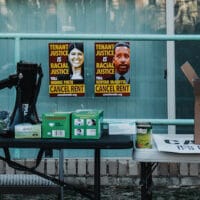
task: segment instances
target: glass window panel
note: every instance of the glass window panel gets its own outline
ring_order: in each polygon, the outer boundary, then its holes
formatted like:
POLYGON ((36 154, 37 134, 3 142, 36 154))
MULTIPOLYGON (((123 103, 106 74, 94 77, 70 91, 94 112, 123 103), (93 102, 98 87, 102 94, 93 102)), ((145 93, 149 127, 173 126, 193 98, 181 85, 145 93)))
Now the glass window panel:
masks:
POLYGON ((81 33, 166 33, 166 0, 101 0, 103 1, 95 0, 21 0, 16 1, 8 0, 0 0, 0 32, 26 32, 33 33, 31 32, 44 33, 66 33, 70 32, 81 33))
MULTIPOLYGON (((190 63, 198 75, 200 75, 200 67, 199 69, 200 63, 200 58, 199 54, 200 48, 200 41, 177 41, 176 44, 175 58, 176 58, 176 88, 176 114, 177 118, 181 118, 192 119, 194 118, 194 96, 193 89, 189 82, 181 70, 180 67, 187 61, 190 63)), ((189 128, 187 127, 182 130, 180 130, 180 132, 184 131, 185 132, 190 131, 192 134, 193 130, 193 126, 189 128)))
MULTIPOLYGON (((175 68, 176 92, 176 117, 186 119, 194 118, 194 96, 193 89, 183 73, 180 68, 187 60, 190 63, 199 76, 200 74, 200 69, 199 71, 200 61, 199 53, 200 49, 200 41, 175 41, 175 62, 176 70, 175 68)), ((176 0, 174 6, 175 14, 175 34, 199 34, 200 30, 200 0, 176 0)), ((187 132, 193 133, 194 127, 192 126, 182 127, 184 126, 177 126, 177 133, 189 133, 187 132)))
POLYGON ((200 1, 198 0, 176 0, 175 3, 175 33, 178 34, 196 34, 200 32, 200 1))

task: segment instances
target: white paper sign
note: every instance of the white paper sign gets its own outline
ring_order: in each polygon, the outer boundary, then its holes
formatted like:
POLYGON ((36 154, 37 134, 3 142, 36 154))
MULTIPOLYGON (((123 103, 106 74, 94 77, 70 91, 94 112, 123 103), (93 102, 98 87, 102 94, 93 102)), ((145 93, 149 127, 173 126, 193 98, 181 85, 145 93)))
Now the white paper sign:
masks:
POLYGON ((127 134, 135 134, 136 130, 135 129, 135 124, 131 123, 109 123, 109 134, 112 135, 127 134))
POLYGON ((200 145, 198 145, 194 144, 194 136, 193 134, 189 135, 175 134, 177 135, 159 134, 153 134, 153 138, 156 144, 158 151, 168 152, 179 153, 186 153, 184 154, 192 153, 199 153, 200 155, 200 145))

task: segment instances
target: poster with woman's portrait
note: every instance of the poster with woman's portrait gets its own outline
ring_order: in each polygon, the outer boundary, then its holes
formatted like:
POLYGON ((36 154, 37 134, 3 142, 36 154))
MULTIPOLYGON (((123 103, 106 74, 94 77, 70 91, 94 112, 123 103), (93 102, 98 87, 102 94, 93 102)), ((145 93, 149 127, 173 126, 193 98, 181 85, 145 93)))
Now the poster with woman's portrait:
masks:
POLYGON ((84 96, 85 92, 84 75, 84 47, 83 43, 49 43, 49 93, 51 97, 66 96, 84 96))
POLYGON ((128 42, 107 42, 103 43, 95 43, 95 96, 130 96, 130 47, 128 42))

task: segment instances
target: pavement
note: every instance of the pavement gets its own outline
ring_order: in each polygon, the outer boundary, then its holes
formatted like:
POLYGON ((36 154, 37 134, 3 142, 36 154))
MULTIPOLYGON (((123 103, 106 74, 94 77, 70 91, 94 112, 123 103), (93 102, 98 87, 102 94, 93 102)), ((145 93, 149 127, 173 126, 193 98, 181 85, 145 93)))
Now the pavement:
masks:
MULTIPOLYGON (((153 195, 152 200, 200 200, 200 187, 176 187, 178 188, 171 186, 173 187, 153 187, 153 195)), ((134 187, 128 187, 104 186, 101 190, 102 194, 101 195, 101 200, 140 200, 140 188, 138 187, 132 188, 134 187)), ((57 196, 53 195, 43 195, 39 194, 41 195, 28 196, 24 195, 3 195, 0 199, 3 200, 58 200, 57 196)), ((72 191, 65 191, 64 200, 88 200, 88 198, 86 198, 72 191)))

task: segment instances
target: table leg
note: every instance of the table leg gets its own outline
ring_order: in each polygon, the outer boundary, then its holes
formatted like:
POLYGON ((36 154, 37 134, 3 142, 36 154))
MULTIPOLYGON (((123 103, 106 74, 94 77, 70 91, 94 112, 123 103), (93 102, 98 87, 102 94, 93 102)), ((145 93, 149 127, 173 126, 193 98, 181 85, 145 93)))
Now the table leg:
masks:
MULTIPOLYGON (((62 149, 60 150, 59 151, 59 179, 62 181, 64 181, 64 171, 63 167, 64 163, 64 152, 63 151, 65 150, 62 149)), ((60 186, 60 191, 59 200, 63 200, 64 198, 64 190, 63 186, 60 186)))
POLYGON ((142 162, 141 165, 141 200, 152 200, 152 164, 150 163, 146 163, 142 162))
POLYGON ((100 200, 100 149, 95 149, 95 160, 94 175, 94 197, 95 197, 94 199, 96 200, 100 200))

